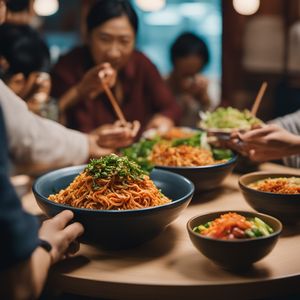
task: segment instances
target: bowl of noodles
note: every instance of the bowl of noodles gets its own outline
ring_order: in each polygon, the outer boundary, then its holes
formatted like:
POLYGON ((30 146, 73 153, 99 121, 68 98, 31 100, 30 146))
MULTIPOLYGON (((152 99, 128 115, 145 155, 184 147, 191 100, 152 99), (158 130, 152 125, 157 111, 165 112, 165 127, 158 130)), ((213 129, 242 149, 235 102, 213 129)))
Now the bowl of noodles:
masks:
POLYGON ((187 178, 193 182, 197 191, 209 190, 218 187, 233 169, 237 160, 237 155, 229 149, 222 149, 211 147, 207 141, 207 136, 205 132, 197 130, 184 131, 184 134, 180 135, 178 131, 173 129, 172 133, 166 133, 161 136, 156 136, 151 139, 142 139, 138 142, 127 148, 122 150, 122 154, 137 162, 142 168, 147 169, 155 168, 170 171, 179 174, 187 178))
POLYGON ((126 158, 115 155, 111 155, 92 161, 86 166, 74 166, 52 171, 38 178, 33 185, 33 191, 38 204, 47 216, 53 216, 65 209, 73 210, 74 220, 83 224, 85 231, 81 241, 90 244, 94 244, 105 249, 122 249, 135 246, 150 240, 160 233, 167 226, 187 207, 193 195, 194 186, 187 178, 162 170, 153 170, 150 175, 145 172, 135 163, 126 158))
POLYGON ((246 270, 254 263, 263 258, 272 251, 276 244, 279 236, 282 230, 282 225, 280 221, 271 216, 254 212, 242 211, 218 211, 192 217, 187 224, 188 233, 192 243, 197 249, 201 253, 216 264, 226 269, 235 270, 246 270))
POLYGON ((256 210, 276 217, 285 223, 294 223, 299 222, 300 218, 300 178, 299 174, 268 172, 254 172, 243 175, 239 179, 239 185, 245 199, 250 206, 256 210))

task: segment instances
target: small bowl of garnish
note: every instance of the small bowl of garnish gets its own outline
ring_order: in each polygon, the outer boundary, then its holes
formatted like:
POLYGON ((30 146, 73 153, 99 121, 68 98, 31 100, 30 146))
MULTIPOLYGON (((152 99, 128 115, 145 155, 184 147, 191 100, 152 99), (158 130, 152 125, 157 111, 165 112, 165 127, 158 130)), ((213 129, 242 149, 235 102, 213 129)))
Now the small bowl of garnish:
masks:
POLYGON ((300 175, 288 173, 252 172, 244 175, 239 178, 239 185, 245 199, 251 207, 260 212, 272 215, 278 218, 285 223, 294 223, 299 222, 300 218, 300 175))
POLYGON ((191 241, 198 251, 218 265, 226 269, 235 270, 244 270, 248 268, 254 263, 260 260, 270 253, 274 247, 282 230, 282 225, 280 221, 273 217, 263 214, 245 211, 221 211, 195 216, 188 221, 187 228, 191 241))

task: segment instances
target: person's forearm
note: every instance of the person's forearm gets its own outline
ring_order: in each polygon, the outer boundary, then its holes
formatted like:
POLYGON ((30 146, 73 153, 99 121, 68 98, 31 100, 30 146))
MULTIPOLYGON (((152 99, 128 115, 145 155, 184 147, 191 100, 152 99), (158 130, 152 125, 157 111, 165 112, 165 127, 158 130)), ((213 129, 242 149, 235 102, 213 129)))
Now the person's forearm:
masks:
POLYGON ((21 300, 27 299, 29 300, 36 299, 39 297, 43 289, 48 273, 51 263, 51 259, 50 254, 43 249, 38 247, 32 254, 32 256, 26 261, 21 263, 14 267, 9 270, 0 273, 0 299, 7 299, 16 300, 23 299, 21 300))
POLYGON ((34 252, 31 258, 32 278, 32 287, 33 295, 36 299, 37 298, 39 297, 42 291, 46 281, 48 275, 48 271, 51 265, 51 258, 50 254, 43 249, 39 247, 34 251, 34 252))
POLYGON ((9 150, 15 164, 52 164, 62 166, 80 164, 86 161, 88 157, 88 139, 85 134, 70 130, 55 122, 39 117, 28 111, 26 104, 14 94, 0 81, 0 103, 3 110, 9 145, 9 150), (18 116, 17 122, 15 116, 18 116))

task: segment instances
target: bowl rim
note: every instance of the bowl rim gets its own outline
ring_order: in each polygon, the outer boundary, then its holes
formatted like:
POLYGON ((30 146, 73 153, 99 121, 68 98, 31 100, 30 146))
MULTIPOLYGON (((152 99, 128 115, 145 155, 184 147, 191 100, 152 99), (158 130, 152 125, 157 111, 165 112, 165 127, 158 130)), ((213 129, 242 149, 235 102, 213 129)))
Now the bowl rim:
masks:
MULTIPOLYGON (((238 182, 241 189, 244 190, 255 193, 262 195, 260 194, 263 194, 277 197, 279 196, 298 197, 299 197, 300 194, 292 194, 276 193, 264 191, 257 190, 253 188, 251 188, 247 185, 242 182, 245 178, 258 175, 266 176, 267 177, 263 178, 256 180, 256 181, 265 179, 267 179, 268 175, 271 176, 276 176, 273 178, 280 177, 299 177, 300 179, 300 175, 290 172, 276 172, 260 171, 256 171, 258 172, 253 172, 245 174, 239 177, 238 182)), ((250 182, 252 183, 255 182, 255 181, 250 182)))
POLYGON ((178 170, 180 169, 185 170, 192 170, 211 169, 231 165, 236 162, 238 158, 238 154, 234 152, 233 153, 233 157, 228 160, 228 161, 221 163, 214 164, 202 166, 171 166, 155 165, 155 168, 163 169, 178 170))
POLYGON ((277 236, 279 236, 283 229, 283 227, 282 222, 278 219, 270 215, 251 211, 241 210, 225 210, 223 211, 216 211, 208 213, 196 215, 189 219, 186 225, 188 232, 194 236, 201 239, 205 240, 218 242, 223 243, 245 243, 254 242, 260 240, 268 239, 277 236), (218 214, 220 215, 229 212, 235 212, 239 214, 243 215, 243 213, 252 214, 255 216, 264 216, 274 220, 279 226, 279 229, 267 236, 258 237, 251 239, 252 238, 246 239, 240 239, 226 240, 208 237, 202 235, 193 231, 191 227, 191 222, 200 217, 204 217, 213 214, 218 214))
POLYGON ((99 213, 107 215, 112 214, 120 214, 124 215, 133 214, 145 213, 146 214, 151 212, 155 210, 162 210, 166 209, 171 206, 176 206, 189 200, 190 202, 195 190, 195 186, 192 181, 185 177, 179 174, 174 173, 170 171, 158 169, 154 169, 155 172, 164 173, 179 178, 187 183, 190 187, 190 191, 184 196, 180 198, 165 204, 144 208, 137 209, 117 210, 103 210, 84 208, 75 207, 68 205, 57 203, 50 200, 39 192, 38 193, 37 187, 40 181, 44 180, 49 176, 58 173, 62 172, 65 170, 75 171, 80 170, 76 176, 88 165, 84 165, 72 166, 58 169, 50 171, 38 177, 34 182, 32 186, 33 193, 42 199, 42 201, 57 207, 74 210, 78 212, 89 212, 93 214, 99 214, 99 213))

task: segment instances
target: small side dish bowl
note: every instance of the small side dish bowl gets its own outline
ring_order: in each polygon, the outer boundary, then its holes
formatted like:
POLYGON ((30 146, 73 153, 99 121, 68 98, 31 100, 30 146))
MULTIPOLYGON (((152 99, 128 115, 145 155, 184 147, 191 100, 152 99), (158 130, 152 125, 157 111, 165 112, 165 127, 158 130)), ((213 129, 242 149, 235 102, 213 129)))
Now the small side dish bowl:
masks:
POLYGON ((182 211, 187 207, 193 195, 194 189, 194 185, 187 179, 182 176, 161 170, 153 170, 150 176, 156 186, 165 195, 173 201, 163 205, 139 209, 117 210, 100 210, 74 207, 53 202, 48 199, 49 194, 54 194, 67 187, 73 180, 86 166, 74 166, 52 171, 38 178, 33 185, 33 191, 38 205, 47 216, 51 217, 66 209, 71 210, 74 214, 74 221, 78 221, 84 226, 85 230, 81 241, 88 244, 94 244, 105 249, 123 249, 132 247, 148 241, 164 230, 164 228, 177 218, 182 211))
POLYGON ((239 179, 239 185, 243 195, 248 204, 254 209, 259 212, 271 215, 279 219, 285 223, 295 223, 300 221, 300 194, 288 194, 269 192, 257 190, 248 186, 258 181, 270 178, 283 178, 300 177, 299 174, 284 173, 266 172, 254 172, 243 175, 239 179))
POLYGON ((226 269, 233 270, 244 270, 250 267, 254 263, 263 258, 270 253, 276 244, 279 236, 282 230, 282 225, 280 221, 273 217, 263 214, 245 211, 219 211, 215 212, 196 216, 190 219, 187 224, 187 228, 189 236, 193 244, 197 249, 201 253, 216 264, 226 269), (198 226, 214 220, 224 214, 229 213, 230 212, 234 212, 247 218, 258 218, 267 224, 273 229, 273 233, 267 236, 263 236, 251 238, 232 239, 228 240, 208 237, 192 230, 198 226))

